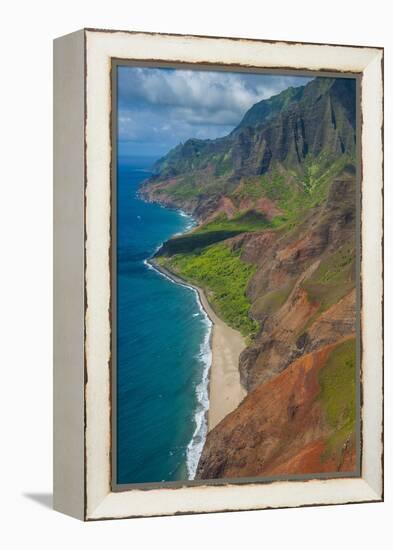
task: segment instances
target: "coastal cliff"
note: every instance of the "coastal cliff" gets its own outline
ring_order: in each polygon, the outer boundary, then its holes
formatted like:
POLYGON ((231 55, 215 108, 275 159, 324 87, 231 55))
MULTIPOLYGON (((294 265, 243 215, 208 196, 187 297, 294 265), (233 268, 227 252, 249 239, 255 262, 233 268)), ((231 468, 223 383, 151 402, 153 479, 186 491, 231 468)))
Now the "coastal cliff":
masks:
POLYGON ((156 164, 154 176, 143 184, 140 191, 145 199, 182 209, 194 215, 200 224, 190 232, 166 242, 156 256, 157 263, 204 289, 212 309, 229 325, 247 338, 247 346, 240 356, 239 368, 241 381, 249 395, 209 433, 198 465, 197 478, 206 479, 286 474, 354 471, 356 460, 355 429, 355 176, 355 80, 317 78, 303 87, 291 88, 272 98, 259 102, 248 111, 238 126, 226 137, 214 140, 190 140, 178 146, 156 164))

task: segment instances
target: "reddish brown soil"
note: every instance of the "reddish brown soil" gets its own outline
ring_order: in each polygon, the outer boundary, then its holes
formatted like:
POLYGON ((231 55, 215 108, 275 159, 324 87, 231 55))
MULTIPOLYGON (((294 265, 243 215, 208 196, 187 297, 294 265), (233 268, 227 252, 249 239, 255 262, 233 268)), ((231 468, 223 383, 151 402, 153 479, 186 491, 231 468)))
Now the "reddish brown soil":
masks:
POLYGON ((344 446, 336 452, 327 456, 326 449, 326 442, 331 432, 318 397, 320 392, 318 377, 319 370, 325 365, 327 357, 339 341, 304 356, 295 361, 283 372, 250 392, 238 408, 221 421, 208 435, 196 475, 200 479, 267 476, 278 474, 315 473, 344 471, 355 471, 355 453, 351 442, 346 442, 344 446))
POLYGON ((251 209, 258 211, 265 215, 268 220, 272 220, 276 216, 282 213, 281 211, 273 201, 267 197, 261 197, 256 201, 251 198, 246 198, 241 201, 239 205, 239 211, 245 211, 251 209))
POLYGON ((208 222, 214 219, 217 215, 221 214, 225 214, 228 219, 232 219, 237 212, 237 210, 235 206, 232 202, 230 198, 226 197, 221 197, 218 203, 216 210, 204 221, 208 222))

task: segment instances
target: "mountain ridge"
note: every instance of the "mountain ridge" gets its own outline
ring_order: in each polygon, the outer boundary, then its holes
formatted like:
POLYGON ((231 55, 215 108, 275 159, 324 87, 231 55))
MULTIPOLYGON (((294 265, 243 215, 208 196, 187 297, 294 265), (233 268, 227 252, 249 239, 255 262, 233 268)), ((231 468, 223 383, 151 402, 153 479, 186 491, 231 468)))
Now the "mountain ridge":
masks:
POLYGON ((354 471, 356 463, 354 377, 355 354, 356 252, 355 240, 356 138, 356 85, 354 79, 320 77, 299 88, 291 88, 253 106, 229 135, 212 141, 189 140, 171 151, 157 163, 155 175, 143 184, 140 192, 145 199, 187 211, 197 217, 198 227, 165 243, 154 259, 167 269, 204 289, 213 308, 224 321, 247 337, 248 345, 240 356, 239 370, 242 383, 249 396, 208 434, 197 472, 198 479, 267 475, 271 473, 300 473, 303 459, 307 472, 354 471), (265 396, 269 386, 282 397, 279 404, 269 400, 262 409, 257 396, 265 396), (270 415, 280 419, 280 430, 264 420, 270 415), (303 385, 298 394, 290 376, 299 376, 303 385), (299 440, 295 445, 292 430, 299 430, 299 440), (306 420, 310 413, 316 424, 306 420), (239 436, 243 430, 249 439, 239 436))
POLYGON ((220 199, 231 194, 241 182, 278 170, 290 170, 300 177, 305 173, 304 167, 307 160, 322 155, 326 157, 319 162, 326 166, 332 158, 344 154, 352 158, 355 152, 354 114, 348 106, 354 104, 355 82, 351 79, 328 79, 318 78, 301 87, 288 89, 274 97, 257 103, 249 109, 237 127, 227 136, 213 140, 203 140, 191 139, 173 149, 155 164, 155 173, 141 188, 140 193, 147 199, 182 208, 201 221, 212 215, 219 206, 220 199), (260 118, 256 117, 255 112, 259 113, 260 118))

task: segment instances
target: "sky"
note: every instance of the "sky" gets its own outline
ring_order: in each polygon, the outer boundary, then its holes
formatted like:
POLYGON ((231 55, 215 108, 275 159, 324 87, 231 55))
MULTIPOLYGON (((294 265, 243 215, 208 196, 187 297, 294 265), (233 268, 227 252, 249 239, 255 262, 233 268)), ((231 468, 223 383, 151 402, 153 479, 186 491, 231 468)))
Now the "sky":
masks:
POLYGON ((302 86, 311 79, 305 77, 198 70, 185 70, 162 68, 144 68, 121 65, 118 69, 118 151, 120 156, 148 156, 158 158, 164 155, 172 148, 190 138, 212 139, 226 135, 239 123, 248 109, 257 102, 270 97, 291 86, 302 86))

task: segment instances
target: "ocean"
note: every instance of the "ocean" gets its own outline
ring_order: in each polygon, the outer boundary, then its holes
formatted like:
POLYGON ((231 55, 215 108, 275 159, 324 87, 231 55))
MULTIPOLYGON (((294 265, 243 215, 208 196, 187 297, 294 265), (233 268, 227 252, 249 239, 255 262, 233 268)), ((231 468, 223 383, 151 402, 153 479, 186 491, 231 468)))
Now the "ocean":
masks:
POLYGON ((142 201, 136 194, 140 183, 149 176, 154 158, 119 158, 117 184, 117 484, 148 483, 193 479, 207 431, 206 412, 208 408, 208 384, 211 359, 210 341, 211 323, 201 305, 195 289, 175 283, 149 265, 147 261, 163 242, 175 234, 185 232, 193 226, 193 219, 185 213, 142 201))

